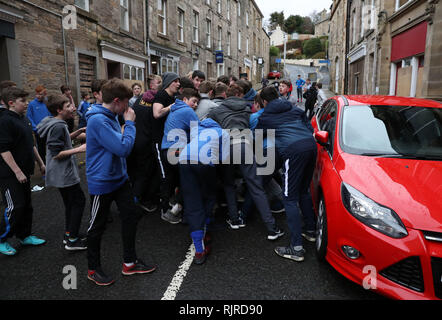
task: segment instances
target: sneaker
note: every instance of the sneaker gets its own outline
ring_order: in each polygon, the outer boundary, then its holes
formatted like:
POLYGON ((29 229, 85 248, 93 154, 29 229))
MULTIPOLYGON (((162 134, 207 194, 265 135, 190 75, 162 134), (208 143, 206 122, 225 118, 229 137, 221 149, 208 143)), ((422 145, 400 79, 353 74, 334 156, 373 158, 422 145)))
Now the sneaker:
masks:
POLYGON ((177 216, 178 215, 179 215, 183 208, 183 206, 181 204, 177 203, 172 207, 171 212, 172 214, 177 216))
POLYGON ((16 254, 16 250, 7 242, 1 242, 0 245, 0 253, 7 255, 14 255, 16 254))
POLYGON ((284 234, 284 233, 281 228, 275 227, 277 228, 273 231, 270 231, 267 236, 267 239, 272 241, 277 239, 283 236, 284 234))
POLYGON ((304 231, 306 232, 302 232, 302 235, 307 241, 314 242, 316 241, 316 232, 314 231, 304 231))
POLYGON ((158 209, 158 206, 152 203, 148 202, 143 202, 141 201, 137 203, 138 206, 149 213, 154 212, 158 209))
POLYGON ((177 224, 181 222, 182 220, 183 219, 179 216, 172 214, 171 209, 170 209, 165 212, 165 214, 162 210, 161 217, 163 220, 168 222, 172 224, 177 224))
POLYGON ((271 212, 274 213, 280 213, 285 212, 285 208, 282 202, 280 201, 275 201, 275 202, 271 204, 271 212))
MULTIPOLYGON (((63 239, 63 244, 66 245, 68 243, 69 239, 69 234, 68 236, 65 232, 63 239)), ((80 235, 79 233, 78 238, 84 241, 86 241, 87 237, 87 235, 81 234, 80 235)))
POLYGON ((68 240, 65 246, 65 249, 71 251, 86 250, 87 248, 87 241, 80 238, 78 238, 74 241, 68 240))
POLYGON ((123 267, 122 272, 123 275, 144 274, 151 273, 156 270, 156 267, 147 265, 142 261, 138 259, 132 266, 128 267, 123 263, 123 267))
POLYGON ((87 278, 92 281, 96 284, 100 286, 107 286, 112 284, 116 281, 114 279, 109 276, 108 276, 101 270, 97 270, 99 269, 95 270, 88 270, 88 274, 87 278))
POLYGON ((245 227, 246 225, 242 218, 241 217, 237 217, 239 218, 235 220, 231 220, 229 219, 226 221, 228 225, 229 225, 231 229, 236 230, 242 227, 245 227))
POLYGON ((29 245, 36 246, 44 244, 46 241, 42 239, 38 238, 35 236, 29 236, 22 240, 20 240, 20 241, 22 245, 29 245))
POLYGON ((284 258, 290 259, 299 262, 303 261, 304 259, 305 250, 303 249, 299 250, 295 250, 293 247, 289 246, 287 247, 278 247, 274 249, 275 253, 284 258))
POLYGON ((210 250, 207 246, 202 253, 200 253, 196 252, 194 258, 193 262, 197 265, 201 265, 204 264, 210 251, 210 250))

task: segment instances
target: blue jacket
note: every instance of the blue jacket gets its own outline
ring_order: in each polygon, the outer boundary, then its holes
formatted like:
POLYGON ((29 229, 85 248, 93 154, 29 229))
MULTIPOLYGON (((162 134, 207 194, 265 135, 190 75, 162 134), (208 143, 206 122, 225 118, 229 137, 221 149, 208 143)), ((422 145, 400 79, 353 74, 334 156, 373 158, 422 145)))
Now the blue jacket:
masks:
POLYGON ((229 157, 230 151, 230 136, 227 132, 221 128, 219 124, 211 119, 209 118, 199 122, 198 126, 192 127, 191 134, 191 140, 184 149, 180 152, 179 162, 182 164, 196 164, 196 163, 213 166, 215 164, 223 163, 229 157))
POLYGON ((86 114, 87 120, 87 133, 86 142, 87 146, 86 155, 86 171, 89 193, 93 195, 98 195, 111 193, 121 187, 128 179, 126 161, 126 157, 130 154, 134 144, 136 131, 134 122, 126 120, 124 133, 122 135, 120 125, 115 114, 101 105, 96 105, 86 114))
POLYGON ((197 124, 199 120, 194 110, 181 100, 177 99, 172 106, 169 114, 165 123, 164 130, 164 134, 161 145, 161 149, 168 149, 172 147, 180 148, 184 148, 190 140, 191 121, 196 121, 197 124), (172 133, 170 139, 174 138, 172 141, 168 141, 168 136, 169 132, 174 129, 180 129, 179 131, 172 133), (181 132, 182 134, 178 134, 181 132))
POLYGON ((295 106, 292 106, 289 101, 281 99, 275 99, 268 104, 259 118, 256 129, 275 129, 275 144, 278 151, 283 156, 287 153, 287 149, 296 143, 297 151, 308 150, 313 147, 316 148, 316 144, 313 135, 313 129, 311 125, 308 121, 303 110, 295 106))
POLYGON ((29 103, 26 116, 30 121, 32 125, 33 132, 37 132, 37 126, 41 121, 42 120, 48 116, 52 116, 50 112, 48 110, 45 103, 38 101, 36 97, 34 100, 29 103))
POLYGON ((298 79, 297 81, 296 79, 296 84, 297 88, 302 88, 306 82, 302 79, 298 79))

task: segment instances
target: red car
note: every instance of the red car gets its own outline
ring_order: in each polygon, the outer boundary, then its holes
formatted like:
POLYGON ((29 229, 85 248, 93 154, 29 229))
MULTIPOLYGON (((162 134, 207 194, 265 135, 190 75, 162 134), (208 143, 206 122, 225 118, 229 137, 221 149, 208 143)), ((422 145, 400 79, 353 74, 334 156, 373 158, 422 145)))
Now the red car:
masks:
POLYGON ((281 77, 281 73, 275 70, 270 72, 269 73, 267 77, 269 79, 280 79, 281 77))
POLYGON ((391 96, 337 96, 327 100, 317 112, 312 121, 318 146, 318 156, 311 188, 317 219, 317 231, 316 252, 319 259, 328 261, 336 270, 351 280, 390 298, 399 299, 442 299, 442 104, 435 101, 391 96))

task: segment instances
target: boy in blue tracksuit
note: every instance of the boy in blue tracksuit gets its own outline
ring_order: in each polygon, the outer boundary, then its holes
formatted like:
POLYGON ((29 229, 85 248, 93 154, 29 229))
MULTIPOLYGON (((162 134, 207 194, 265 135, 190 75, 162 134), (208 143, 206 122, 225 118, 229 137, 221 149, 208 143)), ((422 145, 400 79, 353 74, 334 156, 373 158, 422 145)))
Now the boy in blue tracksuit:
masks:
POLYGON ((300 98, 302 103, 303 87, 306 83, 302 78, 301 80, 301 75, 298 75, 298 79, 296 80, 297 94, 297 101, 298 103, 300 98))
POLYGON ((137 259, 135 248, 136 229, 140 214, 136 208, 132 191, 128 178, 126 167, 126 158, 130 153, 133 147, 136 133, 135 124, 135 114, 132 108, 128 108, 128 101, 132 96, 131 90, 120 79, 112 79, 105 83, 101 90, 103 102, 102 106, 96 105, 87 113, 86 172, 89 192, 91 196, 91 218, 87 236, 88 250, 88 278, 98 285, 110 285, 115 281, 103 272, 100 260, 100 252, 101 238, 104 232, 111 203, 115 201, 119 210, 122 224, 122 232, 124 259, 122 274, 127 275, 149 273, 155 270, 155 267, 145 265, 141 260, 137 259), (125 122, 123 133, 116 115, 123 115, 125 122))
POLYGON ((267 87, 262 90, 261 95, 265 108, 258 121, 257 129, 275 129, 275 144, 277 151, 283 162, 283 201, 286 213, 288 226, 290 230, 290 245, 286 247, 276 247, 275 252, 280 256, 297 261, 304 261, 304 254, 302 235, 309 241, 315 241, 315 225, 312 198, 309 192, 309 188, 316 162, 317 149, 313 134, 313 129, 306 117, 304 112, 299 108, 291 105, 289 101, 278 98, 278 93, 274 87, 267 87), (301 230, 301 217, 298 208, 298 202, 304 218, 305 229, 301 230))
MULTIPOLYGON (((195 110, 201 97, 196 89, 186 88, 172 106, 164 126, 164 133, 161 144, 161 150, 163 159, 167 159, 163 164, 162 168, 164 176, 161 193, 162 202, 169 202, 169 198, 174 194, 175 188, 179 186, 178 154, 186 145, 190 140, 190 131, 192 122, 197 123, 199 120, 195 110)), ((171 209, 162 211, 161 218, 166 221, 173 224, 181 222, 181 213, 182 205, 179 200, 178 195, 178 203, 174 205, 171 209)))
POLYGON ((190 234, 194 244, 196 253, 195 252, 194 263, 199 265, 205 262, 209 249, 205 245, 206 228, 210 221, 211 214, 216 201, 216 169, 214 165, 223 162, 228 158, 230 150, 230 137, 228 133, 222 130, 218 123, 211 119, 205 119, 196 126, 192 127, 190 143, 181 151, 179 159, 180 179, 181 182, 182 196, 184 200, 184 214, 190 229, 190 234))

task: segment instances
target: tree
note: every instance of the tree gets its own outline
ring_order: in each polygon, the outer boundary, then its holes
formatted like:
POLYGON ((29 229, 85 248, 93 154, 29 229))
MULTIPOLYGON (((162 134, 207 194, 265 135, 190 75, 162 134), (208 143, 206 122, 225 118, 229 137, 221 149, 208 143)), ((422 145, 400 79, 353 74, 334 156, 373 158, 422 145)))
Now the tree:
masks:
POLYGON ((298 33, 307 34, 314 34, 314 25, 310 17, 304 17, 303 20, 303 22, 300 28, 300 32, 298 33))
POLYGON ((285 31, 289 34, 291 34, 295 32, 300 33, 300 28, 303 22, 303 18, 302 17, 298 15, 294 16, 295 15, 290 15, 284 22, 285 31))
POLYGON ((312 38, 312 39, 305 41, 303 45, 303 52, 307 57, 311 57, 315 55, 317 53, 323 51, 321 41, 319 38, 312 38))
POLYGON ((271 46, 270 49, 270 56, 278 56, 280 55, 280 51, 277 47, 273 46, 271 46))
POLYGON ((286 28, 284 26, 285 17, 284 16, 284 12, 282 11, 280 12, 275 12, 271 13, 269 21, 270 22, 270 26, 272 30, 276 29, 276 26, 280 25, 282 29, 286 28))

